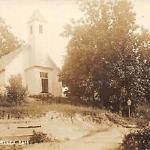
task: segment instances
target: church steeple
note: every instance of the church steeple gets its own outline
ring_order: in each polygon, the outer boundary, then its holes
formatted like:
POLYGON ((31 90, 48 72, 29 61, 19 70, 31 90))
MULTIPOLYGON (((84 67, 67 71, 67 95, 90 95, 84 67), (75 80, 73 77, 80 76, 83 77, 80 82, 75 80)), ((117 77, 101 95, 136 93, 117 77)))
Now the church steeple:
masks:
POLYGON ((31 62, 33 65, 41 65, 41 61, 43 61, 40 59, 44 59, 46 56, 48 52, 49 47, 48 46, 48 37, 47 22, 44 17, 43 17, 39 11, 40 10, 36 10, 32 15, 29 21, 28 22, 28 42, 31 48, 31 54, 30 52, 31 62))
POLYGON ((41 11, 38 10, 34 11, 34 12, 28 22, 29 34, 29 39, 30 37, 31 36, 38 33, 43 33, 43 29, 44 29, 47 23, 47 22, 40 12, 41 11))
POLYGON ((29 23, 37 21, 40 22, 47 23, 47 22, 43 16, 40 12, 39 10, 35 10, 32 15, 29 21, 27 22, 29 23))

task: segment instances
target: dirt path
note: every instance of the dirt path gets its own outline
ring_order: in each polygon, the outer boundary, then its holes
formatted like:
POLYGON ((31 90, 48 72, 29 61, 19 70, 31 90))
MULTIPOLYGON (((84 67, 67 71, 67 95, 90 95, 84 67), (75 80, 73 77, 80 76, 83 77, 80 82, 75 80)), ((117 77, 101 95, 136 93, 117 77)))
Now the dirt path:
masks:
MULTIPOLYGON (((23 150, 118 150, 118 146, 119 148, 121 141, 122 143, 123 136, 126 131, 124 128, 117 125, 110 121, 106 115, 105 112, 100 112, 98 116, 92 115, 93 110, 91 110, 91 114, 84 115, 79 113, 74 113, 73 117, 64 113, 59 112, 55 111, 50 111, 43 116, 39 118, 28 118, 21 120, 10 120, 4 121, 6 120, 0 122, 1 131, 0 134, 2 136, 7 135, 5 136, 24 135, 30 135, 34 132, 32 128, 21 129, 17 127, 23 127, 40 125, 40 128, 35 129, 37 133, 38 131, 45 133, 46 133, 49 138, 55 138, 62 142, 58 143, 46 143, 30 145, 24 147, 23 150)), ((71 108, 72 110, 72 105, 71 108)))
POLYGON ((89 134, 88 135, 75 140, 72 140, 65 142, 54 144, 48 144, 50 143, 45 144, 41 144, 33 145, 29 147, 24 148, 24 150, 85 150, 83 149, 90 150, 117 150, 122 140, 123 135, 123 131, 122 129, 115 128, 108 130, 109 131, 99 132, 99 131, 89 134))

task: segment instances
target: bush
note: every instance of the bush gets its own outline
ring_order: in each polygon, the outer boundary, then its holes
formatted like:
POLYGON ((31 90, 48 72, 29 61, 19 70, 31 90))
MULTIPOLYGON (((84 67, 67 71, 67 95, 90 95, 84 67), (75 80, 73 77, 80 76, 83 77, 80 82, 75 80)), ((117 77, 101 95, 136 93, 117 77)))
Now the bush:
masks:
POLYGON ((9 80, 9 86, 6 87, 7 91, 7 98, 9 103, 16 105, 21 104, 24 100, 27 95, 27 88, 24 87, 22 83, 22 79, 21 75, 13 75, 9 80))
POLYGON ((139 118, 141 117, 137 118, 136 119, 136 123, 139 128, 144 128, 148 126, 148 120, 147 120, 143 118, 139 118))
POLYGON ((0 89, 0 105, 2 106, 6 105, 7 101, 7 89, 5 87, 1 86, 0 89))
POLYGON ((125 136, 123 143, 123 150, 146 150, 150 149, 150 128, 146 128, 141 130, 140 130, 129 134, 125 136))
POLYGON ((41 132, 37 132, 33 131, 33 135, 30 139, 30 143, 32 144, 39 143, 47 142, 49 140, 47 136, 48 135, 41 132))
POLYGON ((30 95, 31 98, 35 98, 42 101, 43 102, 51 103, 55 103, 60 104, 58 103, 66 104, 70 104, 71 102, 69 98, 61 97, 55 97, 50 93, 40 93, 42 94, 34 95, 30 95))
POLYGON ((43 101, 48 102, 54 99, 54 96, 50 93, 41 93, 37 95, 30 95, 31 98, 35 98, 43 101))

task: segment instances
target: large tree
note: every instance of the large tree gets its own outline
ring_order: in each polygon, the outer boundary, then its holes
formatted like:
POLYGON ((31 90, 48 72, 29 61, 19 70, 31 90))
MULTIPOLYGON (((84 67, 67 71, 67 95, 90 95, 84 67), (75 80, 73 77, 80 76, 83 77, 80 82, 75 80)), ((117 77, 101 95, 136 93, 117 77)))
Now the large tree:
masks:
POLYGON ((135 108, 138 103, 145 98, 145 80, 143 76, 145 65, 144 61, 143 48, 149 51, 148 41, 149 43, 149 33, 145 33, 141 29, 139 33, 139 28, 136 24, 136 17, 132 7, 131 3, 125 0, 120 0, 112 2, 96 0, 79 0, 79 5, 82 11, 83 11, 84 17, 77 22, 73 21, 73 24, 68 25, 64 33, 65 36, 70 36, 70 40, 68 46, 68 51, 62 71, 60 77, 64 85, 68 87, 70 95, 78 96, 81 100, 98 101, 97 105, 98 104, 103 104, 103 106, 115 111, 123 111, 127 109, 127 100, 131 99, 133 108, 135 108))
POLYGON ((15 37, 10 29, 10 28, 1 17, 0 20, 0 57, 6 54, 7 54, 12 51, 18 48, 21 44, 21 42, 15 37))

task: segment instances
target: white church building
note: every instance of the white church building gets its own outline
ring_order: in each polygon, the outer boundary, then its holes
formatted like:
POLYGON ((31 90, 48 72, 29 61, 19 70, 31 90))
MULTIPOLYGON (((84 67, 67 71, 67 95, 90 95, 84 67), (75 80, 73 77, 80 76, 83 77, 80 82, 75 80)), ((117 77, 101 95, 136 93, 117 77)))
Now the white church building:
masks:
POLYGON ((0 58, 0 86, 6 86, 8 83, 9 78, 10 79, 11 75, 15 75, 20 74, 22 77, 24 85, 27 86, 28 90, 31 95, 43 93, 51 93, 55 96, 61 96, 62 94, 62 88, 58 75, 60 70, 57 66, 52 60, 49 55, 48 52, 50 48, 50 42, 48 36, 48 24, 47 22, 40 13, 39 11, 35 11, 30 19, 27 24, 28 26, 28 44, 27 44, 12 52, 0 58))

